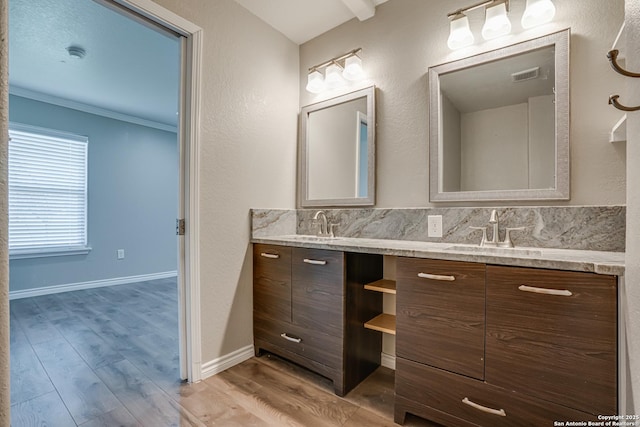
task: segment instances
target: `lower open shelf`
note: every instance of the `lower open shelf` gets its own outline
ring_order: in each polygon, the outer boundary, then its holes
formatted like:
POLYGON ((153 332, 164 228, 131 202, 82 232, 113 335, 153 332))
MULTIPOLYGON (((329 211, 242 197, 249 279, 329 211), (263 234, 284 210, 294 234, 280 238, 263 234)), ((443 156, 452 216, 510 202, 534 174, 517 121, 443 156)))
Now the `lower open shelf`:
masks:
POLYGON ((375 330, 394 335, 396 334, 396 316, 394 315, 384 313, 377 316, 364 324, 365 328, 375 330))

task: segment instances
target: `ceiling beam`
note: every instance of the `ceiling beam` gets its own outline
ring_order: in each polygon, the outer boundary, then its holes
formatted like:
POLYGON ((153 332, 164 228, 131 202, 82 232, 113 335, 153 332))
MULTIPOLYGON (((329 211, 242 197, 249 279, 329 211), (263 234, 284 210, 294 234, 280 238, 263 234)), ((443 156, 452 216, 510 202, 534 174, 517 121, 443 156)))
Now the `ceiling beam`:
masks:
POLYGON ((341 0, 357 18, 361 21, 367 20, 375 15, 375 5, 372 0, 341 0))

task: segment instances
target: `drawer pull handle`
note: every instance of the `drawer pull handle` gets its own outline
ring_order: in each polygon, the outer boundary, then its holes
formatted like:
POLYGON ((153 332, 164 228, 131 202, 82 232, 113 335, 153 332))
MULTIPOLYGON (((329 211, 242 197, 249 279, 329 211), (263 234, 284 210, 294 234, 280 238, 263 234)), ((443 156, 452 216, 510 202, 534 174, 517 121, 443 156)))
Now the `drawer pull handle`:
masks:
POLYGON ((271 259, 277 259, 281 256, 279 254, 263 253, 259 254, 263 257, 271 259))
POLYGON ((450 275, 438 275, 426 273, 418 273, 418 277, 423 278, 442 281, 455 281, 455 277, 450 275))
POLYGON ((303 340, 300 338, 296 338, 288 336, 287 333, 282 333, 280 336, 285 339, 292 342, 299 343, 303 340))
POLYGON ((306 259, 306 258, 302 261, 305 263, 311 264, 314 265, 326 265, 328 261, 322 260, 306 259))
POLYGON ((471 401, 466 397, 462 400, 463 403, 481 411, 484 412, 495 415, 499 416, 506 417, 506 412, 502 409, 497 410, 483 406, 471 401))
POLYGON ((561 296, 573 296, 572 292, 568 290, 550 289, 545 288, 533 287, 525 285, 521 285, 517 288, 522 291, 543 294, 561 296))

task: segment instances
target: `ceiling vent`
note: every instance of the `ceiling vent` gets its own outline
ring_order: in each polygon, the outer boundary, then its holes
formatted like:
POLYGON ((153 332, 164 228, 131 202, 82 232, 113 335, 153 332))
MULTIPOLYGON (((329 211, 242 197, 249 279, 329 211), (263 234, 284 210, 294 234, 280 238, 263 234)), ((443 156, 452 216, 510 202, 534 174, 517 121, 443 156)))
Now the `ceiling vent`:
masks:
POLYGON ((512 80, 514 82, 520 82, 535 79, 539 77, 540 71, 540 67, 536 67, 529 69, 525 70, 515 73, 511 74, 512 80))

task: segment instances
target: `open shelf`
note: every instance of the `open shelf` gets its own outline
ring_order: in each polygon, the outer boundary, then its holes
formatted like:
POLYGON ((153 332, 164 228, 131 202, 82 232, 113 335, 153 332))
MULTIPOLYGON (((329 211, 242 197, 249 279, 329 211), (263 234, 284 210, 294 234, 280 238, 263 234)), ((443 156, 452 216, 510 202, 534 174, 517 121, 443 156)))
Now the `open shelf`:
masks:
POLYGON ((393 280, 382 279, 364 285, 364 289, 380 292, 391 294, 396 294, 396 282, 393 280))
POLYGON ((627 128, 626 123, 627 119, 627 115, 625 114, 613 127, 610 134, 610 143, 621 142, 625 142, 627 138, 627 128))
POLYGON ((384 313, 377 316, 364 324, 365 328, 366 328, 394 335, 396 334, 396 316, 394 315, 384 313))

